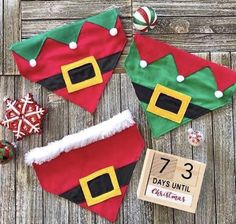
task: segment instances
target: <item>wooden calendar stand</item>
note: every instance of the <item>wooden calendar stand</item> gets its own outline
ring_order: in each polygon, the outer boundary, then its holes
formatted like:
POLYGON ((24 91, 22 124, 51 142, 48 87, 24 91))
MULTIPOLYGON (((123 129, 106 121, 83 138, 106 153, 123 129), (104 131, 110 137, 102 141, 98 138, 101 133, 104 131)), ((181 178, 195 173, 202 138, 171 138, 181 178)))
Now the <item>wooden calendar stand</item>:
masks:
POLYGON ((206 165, 202 163, 193 160, 187 159, 173 155, 148 149, 146 155, 137 193, 139 199, 166 206, 193 213, 195 213, 203 179, 204 174, 206 165))

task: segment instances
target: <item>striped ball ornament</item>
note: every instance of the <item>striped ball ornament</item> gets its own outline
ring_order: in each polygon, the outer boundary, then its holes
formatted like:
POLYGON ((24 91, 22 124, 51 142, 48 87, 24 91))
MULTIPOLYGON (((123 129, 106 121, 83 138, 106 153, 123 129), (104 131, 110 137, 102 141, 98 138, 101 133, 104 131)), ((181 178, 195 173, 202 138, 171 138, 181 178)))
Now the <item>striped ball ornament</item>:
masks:
POLYGON ((4 164, 7 163, 13 159, 15 151, 15 146, 11 143, 7 142, 9 141, 4 140, 0 140, 0 164, 4 164))
POLYGON ((135 29, 140 31, 147 32, 153 29, 157 23, 157 15, 154 9, 153 8, 144 6, 145 7, 141 7, 134 13, 133 17, 133 21, 134 27, 135 29))

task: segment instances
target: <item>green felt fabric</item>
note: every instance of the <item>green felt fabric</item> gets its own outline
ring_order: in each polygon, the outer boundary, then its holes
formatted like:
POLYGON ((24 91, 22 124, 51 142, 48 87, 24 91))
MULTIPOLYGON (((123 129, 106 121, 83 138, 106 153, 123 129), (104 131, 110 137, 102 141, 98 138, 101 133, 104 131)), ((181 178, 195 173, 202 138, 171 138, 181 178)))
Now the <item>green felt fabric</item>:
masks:
POLYGON ((35 36, 31 38, 23 40, 23 41, 15 43, 10 47, 12 51, 16 52, 18 54, 27 60, 34 59, 36 59, 46 39, 49 38, 56 40, 63 43, 68 44, 71 42, 77 42, 78 37, 83 24, 87 21, 92 23, 97 24, 107 29, 111 29, 111 28, 115 27, 116 22, 118 14, 118 12, 116 9, 112 9, 104 12, 97 15, 93 16, 68 24, 61 26, 41 34, 35 36))
POLYGON ((146 7, 149 9, 151 16, 151 22, 152 24, 155 18, 155 10, 153 8, 149 7, 146 7))
POLYGON ((145 26, 148 25, 144 22, 137 19, 135 18, 137 17, 133 17, 133 21, 134 23, 140 25, 145 26))
MULTIPOLYGON (((174 59, 172 55, 168 55, 150 64, 145 68, 141 68, 139 64, 140 60, 139 54, 136 48, 135 43, 132 43, 130 50, 125 62, 125 67, 126 71, 132 82, 154 89, 157 84, 160 84, 167 87, 185 94, 192 97, 191 102, 193 104, 207 108, 211 110, 224 106, 232 101, 231 97, 236 90, 236 85, 231 86, 231 87, 224 91, 224 97, 217 99, 214 94, 217 89, 216 83, 213 74, 209 68, 205 68, 189 76, 181 83, 177 82, 176 79, 178 72, 174 59)), ((147 115, 148 121, 152 131, 153 137, 158 137, 179 126, 190 121, 192 119, 184 118, 180 124, 174 122, 151 113, 146 111, 147 105, 146 103, 141 102, 141 105, 147 115)))

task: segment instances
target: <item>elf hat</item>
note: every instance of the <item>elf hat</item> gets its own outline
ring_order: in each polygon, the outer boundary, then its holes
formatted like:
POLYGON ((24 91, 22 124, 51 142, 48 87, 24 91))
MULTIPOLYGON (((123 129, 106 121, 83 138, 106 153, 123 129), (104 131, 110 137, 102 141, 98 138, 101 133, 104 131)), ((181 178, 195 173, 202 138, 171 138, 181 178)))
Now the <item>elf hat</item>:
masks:
POLYGON ((134 169, 137 162, 144 147, 144 141, 130 112, 127 110, 102 123, 84 130, 76 134, 69 135, 44 147, 33 149, 25 155, 25 160, 28 165, 33 165, 40 183, 43 189, 53 194, 58 195, 71 201, 87 209, 96 213, 112 222, 115 221, 121 204, 124 197, 134 169))
POLYGON ((116 8, 97 15, 65 25, 33 37, 14 44, 11 47, 15 61, 18 67, 20 74, 26 78, 32 81, 40 84, 49 90, 80 106, 86 110, 92 113, 96 110, 97 105, 105 87, 112 75, 114 69, 122 52, 127 40, 116 8))
POLYGON ((235 83, 236 81, 236 72, 224 67, 200 58, 177 48, 157 40, 139 35, 136 35, 132 44, 127 58, 125 62, 125 68, 131 80, 140 103, 145 112, 154 137, 158 137, 179 126, 227 104, 231 102, 231 98, 236 89, 235 83))

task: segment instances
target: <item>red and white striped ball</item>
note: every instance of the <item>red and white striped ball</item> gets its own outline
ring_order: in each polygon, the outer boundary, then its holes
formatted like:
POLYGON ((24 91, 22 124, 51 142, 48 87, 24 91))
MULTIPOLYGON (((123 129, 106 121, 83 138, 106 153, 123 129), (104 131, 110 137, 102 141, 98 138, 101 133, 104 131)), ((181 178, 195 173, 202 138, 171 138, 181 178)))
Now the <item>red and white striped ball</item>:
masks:
POLYGON ((156 26, 157 22, 157 15, 154 9, 153 8, 144 6, 145 7, 141 7, 134 13, 133 18, 133 24, 135 29, 140 31, 147 32, 151 30, 156 26))

